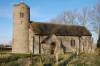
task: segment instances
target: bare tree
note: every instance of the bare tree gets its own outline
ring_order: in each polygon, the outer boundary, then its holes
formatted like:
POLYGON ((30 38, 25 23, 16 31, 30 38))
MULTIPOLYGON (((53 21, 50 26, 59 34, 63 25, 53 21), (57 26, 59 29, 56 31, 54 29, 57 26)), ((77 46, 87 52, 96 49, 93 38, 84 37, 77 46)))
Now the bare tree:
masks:
POLYGON ((50 20, 50 22, 54 23, 63 24, 74 24, 75 18, 76 20, 76 15, 75 11, 64 11, 64 12, 60 14, 60 15, 55 18, 50 20))
POLYGON ((87 22, 88 18, 88 8, 82 8, 79 14, 78 15, 78 19, 81 24, 81 25, 86 27, 87 22))
POLYGON ((98 6, 97 4, 96 7, 95 7, 90 11, 89 16, 89 17, 92 22, 92 26, 95 27, 93 29, 98 35, 100 32, 100 25, 99 27, 100 23, 100 11, 98 11, 98 7, 100 7, 100 5, 98 6))
POLYGON ((96 30, 99 36, 98 35, 97 47, 100 48, 100 4, 97 4, 95 8, 96 12, 95 10, 95 15, 97 16, 93 16, 95 20, 97 23, 97 29, 96 30))
POLYGON ((99 36, 97 43, 97 48, 100 48, 100 33, 99 36))

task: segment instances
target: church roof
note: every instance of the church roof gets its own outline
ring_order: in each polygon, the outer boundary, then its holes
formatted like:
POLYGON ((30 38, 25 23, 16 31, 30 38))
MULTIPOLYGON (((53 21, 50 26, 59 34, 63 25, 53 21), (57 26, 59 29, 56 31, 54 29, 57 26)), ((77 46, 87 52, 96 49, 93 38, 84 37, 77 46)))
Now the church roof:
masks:
POLYGON ((58 36, 91 36, 91 34, 85 27, 77 25, 69 25, 55 24, 48 23, 38 22, 31 22, 31 24, 32 28, 35 33, 36 34, 43 35, 47 35, 54 34, 58 36))

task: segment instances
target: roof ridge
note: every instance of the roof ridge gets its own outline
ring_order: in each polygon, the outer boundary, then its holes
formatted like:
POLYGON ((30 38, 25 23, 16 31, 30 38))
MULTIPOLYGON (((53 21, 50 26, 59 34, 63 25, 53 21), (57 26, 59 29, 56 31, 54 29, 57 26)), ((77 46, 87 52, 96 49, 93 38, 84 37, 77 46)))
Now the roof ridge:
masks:
POLYGON ((85 26, 78 25, 74 25, 64 24, 60 24, 47 22, 41 22, 29 21, 32 23, 36 23, 47 24, 57 25, 66 26, 78 26, 83 27, 85 26))

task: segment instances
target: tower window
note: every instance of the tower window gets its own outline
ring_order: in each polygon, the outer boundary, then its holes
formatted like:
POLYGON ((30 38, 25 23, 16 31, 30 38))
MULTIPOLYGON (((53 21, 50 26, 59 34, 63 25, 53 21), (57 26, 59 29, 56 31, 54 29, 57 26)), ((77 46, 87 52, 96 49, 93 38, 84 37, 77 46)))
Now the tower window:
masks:
POLYGON ((22 12, 20 12, 20 18, 23 18, 24 17, 24 13, 22 12))

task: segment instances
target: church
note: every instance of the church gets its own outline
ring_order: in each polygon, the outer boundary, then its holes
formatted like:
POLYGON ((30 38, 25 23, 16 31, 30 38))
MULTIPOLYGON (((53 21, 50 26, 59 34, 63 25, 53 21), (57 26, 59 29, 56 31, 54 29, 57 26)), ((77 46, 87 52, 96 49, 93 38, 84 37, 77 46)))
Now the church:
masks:
POLYGON ((18 4, 16 4, 14 5, 13 12, 13 40, 12 49, 12 53, 24 53, 41 54, 47 54, 64 53, 69 52, 78 53, 76 54, 83 52, 91 52, 92 48, 92 35, 89 31, 88 29, 83 26, 75 25, 68 25, 58 24, 54 24, 46 22, 40 22, 30 21, 30 7, 26 4, 22 2, 18 4))

